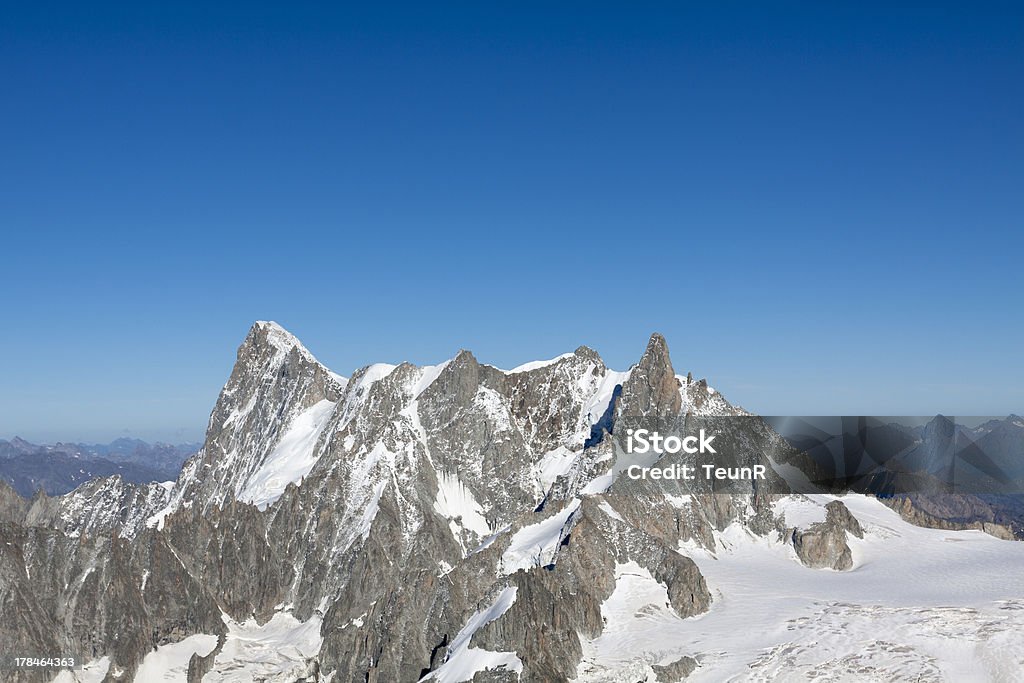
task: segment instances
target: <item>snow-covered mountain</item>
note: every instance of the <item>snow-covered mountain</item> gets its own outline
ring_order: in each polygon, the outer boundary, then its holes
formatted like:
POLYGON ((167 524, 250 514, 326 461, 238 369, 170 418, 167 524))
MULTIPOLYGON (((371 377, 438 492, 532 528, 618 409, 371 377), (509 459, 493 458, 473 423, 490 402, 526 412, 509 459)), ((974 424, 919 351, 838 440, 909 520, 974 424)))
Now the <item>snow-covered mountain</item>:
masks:
MULTIPOLYGON (((634 681, 806 679, 1011 680, 1020 669, 1024 620, 1024 546, 977 532, 914 528, 873 498, 787 495, 755 485, 727 494, 706 494, 680 481, 647 483, 628 478, 610 434, 627 419, 745 414, 702 381, 675 372, 664 338, 652 336, 640 360, 626 371, 613 371, 589 348, 505 371, 480 362, 467 350, 436 366, 371 365, 345 378, 331 372, 279 325, 262 321, 252 327, 211 416, 204 447, 185 466, 173 487, 137 487, 115 478, 93 482, 63 497, 26 502, 0 487, 0 605, 11 618, 0 623, 0 644, 5 652, 78 653, 90 663, 60 680, 357 681, 634 681)), ((750 445, 762 462, 782 468, 788 446, 765 426, 750 445)), ((49 680, 50 676, 19 670, 13 680, 49 680)))

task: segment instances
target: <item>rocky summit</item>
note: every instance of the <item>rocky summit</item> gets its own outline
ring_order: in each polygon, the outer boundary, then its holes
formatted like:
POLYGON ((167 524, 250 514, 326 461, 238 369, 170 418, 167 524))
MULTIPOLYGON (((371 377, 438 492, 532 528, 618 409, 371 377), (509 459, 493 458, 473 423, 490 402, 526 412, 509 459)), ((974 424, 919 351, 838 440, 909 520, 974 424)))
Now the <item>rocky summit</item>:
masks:
MULTIPOLYGON (((71 672, 5 668, 3 680, 253 680, 393 683, 423 681, 675 681, 713 671, 724 655, 692 638, 649 636, 682 633, 733 599, 710 579, 749 545, 809 576, 850 572, 871 532, 842 501, 770 494, 751 481, 727 494, 690 491, 685 481, 639 482, 628 477, 610 436, 623 418, 746 415, 704 382, 676 372, 663 337, 653 334, 638 362, 626 371, 613 371, 587 346, 554 359, 504 370, 482 363, 468 350, 437 366, 371 364, 344 378, 323 366, 295 337, 273 322, 258 322, 250 329, 210 417, 205 443, 172 485, 134 485, 116 477, 91 481, 65 496, 24 499, 0 485, 0 650, 6 655, 74 655, 86 665, 71 672)), ((778 468, 787 446, 765 426, 755 445, 764 466, 778 468)))

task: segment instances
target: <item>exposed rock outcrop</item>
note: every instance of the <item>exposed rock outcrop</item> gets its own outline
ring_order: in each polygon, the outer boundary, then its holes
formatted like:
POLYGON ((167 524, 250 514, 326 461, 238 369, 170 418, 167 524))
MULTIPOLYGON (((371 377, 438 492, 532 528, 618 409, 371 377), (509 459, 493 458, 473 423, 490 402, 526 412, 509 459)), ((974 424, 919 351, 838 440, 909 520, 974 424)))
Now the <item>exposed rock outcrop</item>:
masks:
POLYGON ((847 533, 863 539, 863 531, 858 521, 841 501, 835 499, 826 505, 827 516, 823 522, 816 523, 806 530, 793 529, 790 533, 791 542, 800 560, 806 565, 813 568, 827 568, 845 572, 853 567, 853 559, 851 550, 847 542, 847 533))
POLYGON ((690 675, 698 667, 698 662, 693 658, 688 656, 684 656, 675 661, 665 665, 656 665, 652 666, 657 676, 658 683, 678 683, 690 675))
POLYGON ((922 494, 918 495, 900 495, 881 498, 882 502, 899 513, 907 521, 918 526, 951 530, 973 529, 982 531, 1002 540, 1024 540, 1024 528, 1017 522, 1024 507, 1024 500, 1004 496, 995 504, 976 495, 964 494, 951 494, 933 495, 922 494), (1013 514, 1003 515, 999 511, 1013 506, 1013 514))

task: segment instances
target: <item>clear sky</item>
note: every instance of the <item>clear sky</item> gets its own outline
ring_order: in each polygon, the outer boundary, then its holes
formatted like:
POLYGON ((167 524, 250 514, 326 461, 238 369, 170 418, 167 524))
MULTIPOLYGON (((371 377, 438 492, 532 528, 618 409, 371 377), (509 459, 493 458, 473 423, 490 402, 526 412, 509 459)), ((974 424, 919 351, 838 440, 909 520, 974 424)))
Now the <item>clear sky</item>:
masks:
POLYGON ((342 10, 290 2, 216 7, 209 3, 21 4, 5 8, 0 34, 0 438, 105 440, 123 435, 176 440, 198 438, 247 328, 256 319, 278 320, 339 374, 375 361, 433 363, 469 347, 482 361, 505 367, 591 345, 614 367, 625 368, 640 356, 650 331, 665 333, 679 371, 707 377, 733 401, 764 414, 1024 414, 1024 237, 1024 18, 1018 5, 850 3, 422 3, 342 10))

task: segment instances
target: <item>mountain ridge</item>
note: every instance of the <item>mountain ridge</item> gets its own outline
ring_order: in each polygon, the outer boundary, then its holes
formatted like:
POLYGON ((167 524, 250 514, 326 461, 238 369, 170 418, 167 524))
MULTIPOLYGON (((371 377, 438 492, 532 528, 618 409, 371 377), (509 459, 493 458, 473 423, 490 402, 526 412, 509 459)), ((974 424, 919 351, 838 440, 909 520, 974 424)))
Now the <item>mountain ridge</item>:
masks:
MULTIPOLYGON (((618 655, 622 640, 650 614, 682 633, 691 619, 730 604, 705 577, 707 557, 724 557, 747 544, 786 553, 795 566, 857 571, 861 544, 880 542, 875 526, 851 537, 860 526, 841 500, 780 500, 750 483, 729 494, 700 492, 679 481, 647 484, 626 478, 611 433, 627 418, 747 415, 702 381, 676 373, 664 337, 652 335, 639 361, 626 371, 613 371, 589 348, 508 371, 481 363, 467 350, 436 366, 370 364, 345 378, 330 371, 279 325, 261 321, 250 328, 210 417, 205 445, 185 464, 173 487, 131 485, 117 478, 97 480, 65 496, 18 503, 0 486, 0 604, 19 604, 18 621, 0 625, 0 642, 13 650, 59 648, 83 653, 104 681, 124 681, 159 665, 181 677, 218 679, 230 670, 283 680, 476 681, 660 680, 684 669, 698 676, 720 656, 683 642, 635 641, 618 655), (665 596, 634 605, 634 595, 665 596), (624 608, 632 617, 621 623, 612 617, 624 608), (823 511, 792 518, 792 509, 823 511)), ((785 460, 787 445, 766 426, 751 433, 766 463, 785 460)), ((18 671, 15 680, 42 680, 18 671)))

